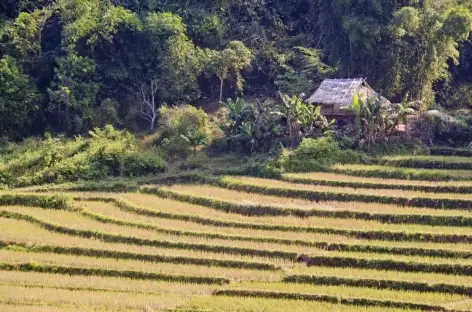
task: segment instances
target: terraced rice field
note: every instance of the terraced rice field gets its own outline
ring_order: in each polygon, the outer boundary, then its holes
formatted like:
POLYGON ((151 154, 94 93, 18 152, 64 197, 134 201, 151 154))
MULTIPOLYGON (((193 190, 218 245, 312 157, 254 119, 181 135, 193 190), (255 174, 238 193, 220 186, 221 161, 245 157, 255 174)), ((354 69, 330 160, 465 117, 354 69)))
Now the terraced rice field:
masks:
MULTIPOLYGON (((0 193, 0 311, 343 311, 472 311, 472 181, 427 181, 421 168, 415 171, 423 180, 384 179, 377 177, 355 176, 355 170, 335 173, 286 174, 277 180, 232 176, 199 178, 197 183, 181 179, 178 183, 144 184, 128 192, 110 192, 115 185, 109 184, 105 193, 100 187, 63 186, 38 190, 22 189, 0 193)), ((416 161, 468 164, 468 160, 441 156, 416 161)), ((453 176, 454 169, 443 169, 438 175, 453 176)), ((382 170, 397 170, 402 167, 377 166, 382 170)), ((394 158, 387 166, 405 158, 394 158)), ((464 171, 460 177, 472 175, 464 171)))

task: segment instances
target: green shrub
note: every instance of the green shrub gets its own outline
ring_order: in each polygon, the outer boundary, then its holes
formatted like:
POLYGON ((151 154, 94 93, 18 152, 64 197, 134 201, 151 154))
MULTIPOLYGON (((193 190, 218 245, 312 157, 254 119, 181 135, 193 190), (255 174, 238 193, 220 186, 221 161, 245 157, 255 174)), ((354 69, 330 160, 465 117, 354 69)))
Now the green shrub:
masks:
POLYGON ((316 139, 303 139, 299 147, 292 153, 283 152, 278 162, 288 171, 302 172, 305 171, 323 171, 328 169, 339 157, 341 151, 336 143, 329 136, 316 139))
POLYGON ((170 108, 171 107, 164 106, 160 108, 159 113, 160 117, 159 122, 160 141, 166 152, 170 158, 186 158, 192 149, 194 153, 198 146, 209 144, 211 141, 211 129, 208 115, 201 109, 188 105, 184 105, 170 108))
POLYGON ((135 153, 128 154, 124 156, 122 164, 122 174, 125 176, 135 176, 155 174, 161 173, 166 171, 166 164, 163 158, 155 153, 149 152, 133 152, 135 153))
POLYGON ((363 163, 369 164, 371 163, 375 163, 375 160, 371 157, 362 152, 350 149, 345 149, 347 150, 340 150, 340 151, 336 160, 336 162, 344 164, 363 163))
POLYGON ((386 142, 378 142, 372 145, 370 151, 369 149, 369 154, 376 156, 393 154, 398 155, 426 155, 430 154, 430 150, 419 140, 412 140, 406 141, 402 139, 400 140, 390 140, 386 142))
POLYGON ((110 126, 106 126, 102 129, 95 129, 89 133, 89 138, 79 137, 71 139, 46 135, 46 139, 42 141, 36 140, 13 146, 8 153, 3 155, 4 163, 0 167, 0 184, 6 184, 10 186, 27 186, 36 184, 55 183, 80 180, 101 179, 112 176, 133 176, 159 173, 165 171, 165 162, 159 155, 149 152, 139 153, 137 141, 133 135, 126 131, 120 131, 110 126))
POLYGON ((180 159, 184 159, 188 158, 191 153, 191 149, 189 145, 180 137, 175 136, 171 138, 164 138, 161 142, 160 146, 165 154, 167 159, 170 160, 180 159))
POLYGON ((25 206, 46 208, 55 209, 65 209, 69 208, 71 204, 71 199, 64 196, 58 195, 48 195, 26 194, 2 194, 0 197, 0 206, 15 205, 21 205, 25 206))

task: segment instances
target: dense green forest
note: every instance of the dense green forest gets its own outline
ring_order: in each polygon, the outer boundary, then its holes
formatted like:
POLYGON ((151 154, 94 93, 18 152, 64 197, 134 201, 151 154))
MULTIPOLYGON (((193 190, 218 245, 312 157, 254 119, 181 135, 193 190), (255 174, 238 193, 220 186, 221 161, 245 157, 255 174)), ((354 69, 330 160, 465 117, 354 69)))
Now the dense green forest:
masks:
POLYGON ((151 129, 157 124, 158 108, 163 105, 200 104, 238 96, 259 98, 272 97, 279 91, 288 94, 311 93, 325 77, 364 77, 377 90, 393 101, 399 102, 407 98, 420 104, 421 109, 442 107, 452 110, 466 109, 472 105, 472 2, 468 0, 289 0, 52 0, 3 0, 0 7, 0 135, 12 141, 47 131, 77 135, 107 124, 136 131, 151 129))

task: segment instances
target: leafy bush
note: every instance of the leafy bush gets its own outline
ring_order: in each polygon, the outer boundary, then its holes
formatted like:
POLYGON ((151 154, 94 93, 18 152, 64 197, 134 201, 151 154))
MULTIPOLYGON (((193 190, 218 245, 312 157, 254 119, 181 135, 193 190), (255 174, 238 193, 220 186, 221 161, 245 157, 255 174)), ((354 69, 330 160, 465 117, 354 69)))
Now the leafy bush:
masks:
POLYGON ((324 171, 328 170, 330 166, 336 163, 341 163, 345 164, 350 163, 369 163, 374 161, 364 153, 357 151, 348 149, 344 150, 340 149, 339 144, 330 137, 323 137, 316 139, 303 139, 298 148, 292 152, 284 149, 279 155, 277 159, 272 165, 282 171, 300 172, 319 171, 324 171))
POLYGON ((135 152, 124 156, 122 164, 122 174, 125 176, 137 176, 154 174, 163 173, 166 169, 166 164, 164 160, 161 156, 156 154, 152 152, 135 152))
POLYGON ((336 143, 329 136, 316 139, 303 139, 300 145, 292 154, 286 155, 281 158, 285 168, 289 171, 316 171, 325 170, 338 159, 341 151, 336 143))
POLYGON ((415 125, 421 135, 421 139, 428 144, 442 145, 458 147, 466 147, 472 140, 472 114, 466 110, 458 111, 454 116, 446 113, 435 110, 432 110, 422 115, 415 125))
POLYGON ((139 153, 134 136, 125 131, 118 131, 111 126, 107 126, 102 129, 96 129, 90 132, 90 138, 77 137, 73 140, 60 137, 48 137, 43 141, 35 140, 34 145, 30 142, 14 147, 13 150, 3 156, 5 163, 0 166, 0 184, 5 184, 13 186, 23 186, 48 183, 59 183, 67 181, 76 181, 82 179, 99 179, 111 176, 133 176, 163 172, 165 168, 165 162, 159 154, 150 152, 139 153))
POLYGON ((183 158, 187 157, 188 153, 191 148, 195 151, 198 146, 207 144, 211 142, 211 132, 209 119, 207 114, 202 110, 189 105, 174 107, 170 108, 166 106, 161 107, 159 111, 160 118, 159 123, 159 130, 161 134, 160 139, 169 156, 174 157, 179 156, 183 158))
POLYGON ((184 135, 193 130, 208 130, 209 119, 207 114, 201 109, 188 105, 183 105, 176 107, 169 108, 171 107, 164 106, 159 109, 160 120, 159 121, 159 129, 162 133, 162 136, 168 138, 178 135, 184 135))
POLYGON ((405 140, 401 139, 399 140, 392 140, 381 142, 376 143, 372 145, 370 151, 369 149, 369 154, 374 156, 394 154, 397 155, 405 154, 406 155, 426 155, 430 154, 430 150, 418 139, 414 140, 405 140))
POLYGON ((448 99, 447 99, 445 104, 446 104, 448 108, 472 108, 472 86, 465 84, 458 86, 454 88, 453 89, 448 99))

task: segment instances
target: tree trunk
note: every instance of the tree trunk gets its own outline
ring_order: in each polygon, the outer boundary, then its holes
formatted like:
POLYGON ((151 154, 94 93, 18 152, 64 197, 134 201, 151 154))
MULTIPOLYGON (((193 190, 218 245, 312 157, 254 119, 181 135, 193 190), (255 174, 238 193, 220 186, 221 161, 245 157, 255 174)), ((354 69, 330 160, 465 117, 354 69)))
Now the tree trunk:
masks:
POLYGON ((154 115, 151 122, 150 129, 152 131, 154 131, 155 125, 155 121, 156 117, 154 115))
POLYGON ((220 78, 220 89, 219 102, 221 103, 223 99, 223 92, 224 80, 220 78))

